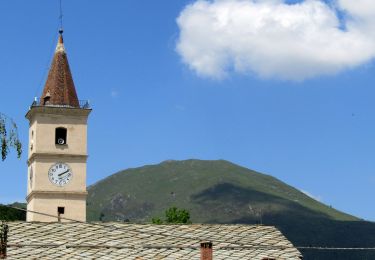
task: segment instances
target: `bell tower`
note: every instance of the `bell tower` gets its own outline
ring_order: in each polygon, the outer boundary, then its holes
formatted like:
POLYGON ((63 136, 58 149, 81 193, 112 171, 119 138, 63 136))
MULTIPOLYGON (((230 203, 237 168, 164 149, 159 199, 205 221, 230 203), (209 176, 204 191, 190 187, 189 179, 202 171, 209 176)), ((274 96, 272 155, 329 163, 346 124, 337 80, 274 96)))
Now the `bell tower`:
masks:
POLYGON ((63 31, 60 30, 58 41, 48 76, 40 99, 34 101, 26 115, 29 123, 28 169, 27 202, 27 221, 49 222, 66 221, 61 217, 79 221, 86 221, 86 175, 87 147, 87 120, 91 111, 88 102, 79 101, 77 95, 63 42, 63 31))

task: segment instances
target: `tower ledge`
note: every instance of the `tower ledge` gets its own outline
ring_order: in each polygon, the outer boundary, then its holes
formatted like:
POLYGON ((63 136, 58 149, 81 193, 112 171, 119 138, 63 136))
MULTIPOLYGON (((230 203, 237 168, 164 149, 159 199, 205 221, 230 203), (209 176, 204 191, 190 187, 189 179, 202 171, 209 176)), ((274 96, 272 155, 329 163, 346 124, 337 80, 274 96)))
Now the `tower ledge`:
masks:
POLYGON ((66 106, 52 105, 48 105, 46 106, 38 105, 35 101, 26 114, 25 117, 30 120, 34 115, 39 113, 48 114, 67 115, 88 116, 92 110, 89 105, 87 101, 82 101, 83 106, 75 107, 66 106))

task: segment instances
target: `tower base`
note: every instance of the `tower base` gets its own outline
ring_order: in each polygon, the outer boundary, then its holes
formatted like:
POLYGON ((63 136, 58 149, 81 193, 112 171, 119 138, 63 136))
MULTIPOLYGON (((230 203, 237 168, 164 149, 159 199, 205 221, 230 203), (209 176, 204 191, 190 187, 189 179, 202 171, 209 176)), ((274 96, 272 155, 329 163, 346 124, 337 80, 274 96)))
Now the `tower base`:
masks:
POLYGON ((66 222, 77 221, 86 222, 86 202, 87 192, 62 192, 32 191, 27 198, 27 222, 66 222))

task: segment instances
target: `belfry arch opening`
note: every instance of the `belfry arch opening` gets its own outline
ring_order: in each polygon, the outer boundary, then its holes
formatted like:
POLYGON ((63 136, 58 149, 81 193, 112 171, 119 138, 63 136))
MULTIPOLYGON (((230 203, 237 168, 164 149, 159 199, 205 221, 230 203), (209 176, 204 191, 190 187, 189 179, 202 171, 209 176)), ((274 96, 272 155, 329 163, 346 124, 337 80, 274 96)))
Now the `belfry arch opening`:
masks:
POLYGON ((58 145, 66 145, 67 143, 67 129, 62 127, 57 127, 55 131, 55 144, 58 145))

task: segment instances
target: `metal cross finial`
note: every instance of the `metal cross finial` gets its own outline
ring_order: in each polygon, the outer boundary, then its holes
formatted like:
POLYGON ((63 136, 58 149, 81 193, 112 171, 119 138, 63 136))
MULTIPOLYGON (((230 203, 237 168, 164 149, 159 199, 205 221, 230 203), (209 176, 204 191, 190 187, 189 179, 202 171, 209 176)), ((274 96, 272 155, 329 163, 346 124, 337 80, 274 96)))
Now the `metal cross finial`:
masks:
POLYGON ((59 18, 60 22, 60 26, 59 33, 62 34, 63 32, 63 13, 62 4, 62 0, 59 0, 60 13, 59 18))

